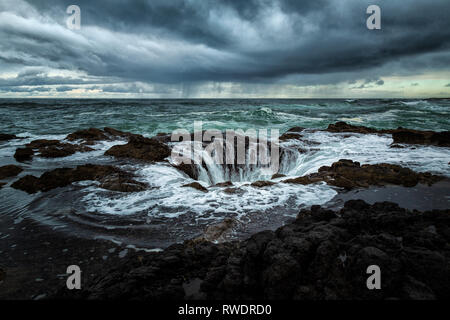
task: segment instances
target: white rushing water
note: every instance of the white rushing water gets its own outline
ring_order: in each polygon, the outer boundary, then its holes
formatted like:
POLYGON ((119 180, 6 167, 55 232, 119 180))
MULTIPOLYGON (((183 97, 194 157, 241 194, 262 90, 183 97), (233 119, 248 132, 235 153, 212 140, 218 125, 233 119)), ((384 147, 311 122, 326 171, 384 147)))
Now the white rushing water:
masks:
MULTIPOLYGON (((195 181, 168 163, 161 163, 138 166, 136 173, 141 181, 149 183, 153 188, 143 192, 111 196, 110 192, 101 189, 92 184, 83 199, 87 211, 119 215, 127 215, 143 213, 152 218, 160 216, 172 218, 188 213, 194 213, 198 220, 221 219, 230 215, 243 219, 250 213, 278 210, 283 214, 294 216, 298 212, 299 208, 324 203, 332 199, 337 193, 335 189, 323 183, 306 186, 280 183, 262 188, 251 187, 250 183, 257 180, 270 180, 271 176, 265 171, 257 168, 253 170, 243 168, 237 172, 231 172, 222 165, 214 163, 213 159, 206 158, 206 168, 201 168, 198 181, 210 191, 206 193, 182 186, 195 181), (213 186, 214 184, 230 180, 239 191, 234 194, 225 193, 223 188, 213 186)), ((402 149, 390 148, 393 139, 387 135, 337 134, 333 133, 306 131, 302 140, 291 140, 281 143, 289 152, 283 156, 279 172, 289 177, 297 177, 316 172, 321 166, 330 165, 340 159, 351 159, 362 164, 389 163, 398 164, 419 171, 430 171, 434 173, 450 176, 450 169, 448 163, 450 159, 450 149, 430 146, 406 146, 402 149)), ((279 178, 272 181, 277 182, 286 178, 279 178)))

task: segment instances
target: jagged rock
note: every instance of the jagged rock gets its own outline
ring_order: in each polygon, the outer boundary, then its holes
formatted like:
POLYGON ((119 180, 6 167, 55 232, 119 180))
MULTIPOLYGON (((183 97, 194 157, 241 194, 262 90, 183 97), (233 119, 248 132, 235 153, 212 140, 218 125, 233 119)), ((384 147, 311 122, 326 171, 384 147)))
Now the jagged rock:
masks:
POLYGON ((33 149, 29 148, 17 148, 15 154, 14 153, 14 158, 19 162, 27 161, 32 160, 34 153, 33 149))
POLYGON ((100 187, 108 190, 122 192, 140 192, 146 190, 148 187, 148 185, 142 182, 139 182, 133 179, 122 174, 113 174, 108 176, 101 180, 100 187))
POLYGON ((156 140, 147 138, 140 136, 130 136, 129 142, 127 144, 114 146, 105 152, 105 155, 113 156, 119 158, 131 158, 140 160, 151 161, 162 161, 169 156, 170 156, 171 152, 168 146, 156 140))
POLYGON ((14 139, 18 139, 19 138, 15 135, 11 134, 0 134, 0 141, 6 141, 14 139))
POLYGON ((109 138, 105 133, 105 132, 99 129, 95 128, 88 128, 90 129, 85 129, 77 131, 68 135, 65 139, 69 140, 70 141, 75 141, 79 140, 83 141, 84 144, 91 145, 98 141, 110 140, 109 139, 109 138))
POLYGON ((385 133, 389 133, 388 130, 379 130, 362 126, 358 126, 352 125, 342 121, 339 121, 334 124, 330 124, 326 130, 326 131, 331 132, 340 132, 338 133, 344 132, 361 133, 366 134, 385 133))
POLYGON ((119 191, 124 191, 133 192, 137 190, 141 192, 142 183, 135 181, 131 179, 131 174, 127 173, 116 167, 107 165, 96 165, 89 164, 77 166, 76 168, 60 168, 45 172, 38 178, 29 174, 15 182, 10 186, 16 189, 22 190, 28 193, 35 193, 39 191, 48 191, 55 188, 64 187, 78 181, 93 180, 100 181, 104 188, 119 191), (120 187, 120 183, 124 183, 124 185, 120 187))
POLYGON ((0 167, 0 179, 5 179, 5 178, 17 176, 19 173, 23 171, 24 170, 20 167, 15 165, 8 165, 0 167))
POLYGON ((207 241, 223 241, 226 234, 230 232, 233 226, 237 223, 235 219, 229 218, 225 218, 222 222, 208 226, 205 231, 202 237, 200 237, 204 239, 207 241))
POLYGON ((225 181, 227 182, 223 182, 215 184, 213 187, 228 187, 233 186, 233 183, 230 181, 225 181))
POLYGON ((440 132, 426 131, 422 131, 407 129, 398 129, 391 134, 395 143, 422 144, 429 145, 435 145, 441 147, 450 147, 450 131, 440 132))
POLYGON ((300 127, 293 127, 280 136, 279 139, 280 141, 284 141, 292 139, 299 139, 303 137, 300 133, 301 132, 306 128, 300 127))
POLYGON ((67 143, 60 142, 59 140, 54 140, 38 139, 40 140, 35 140, 26 145, 27 148, 30 148, 34 151, 38 151, 40 156, 44 158, 53 158, 64 157, 69 156, 77 152, 86 152, 94 150, 89 147, 82 145, 78 145, 67 143))
POLYGON ((324 177, 320 176, 308 175, 309 176, 305 176, 294 178, 283 180, 282 183, 288 183, 306 185, 316 183, 324 180, 324 177))
POLYGON ((283 183, 292 183, 305 185, 318 182, 323 181, 330 185, 347 189, 351 189, 361 187, 367 187, 371 185, 381 186, 390 184, 397 185, 402 185, 406 187, 411 187, 415 186, 419 183, 432 184, 443 179, 443 177, 437 176, 430 173, 417 173, 409 169, 396 165, 382 163, 371 165, 367 164, 362 166, 357 162, 350 160, 341 159, 330 166, 326 166, 319 168, 318 173, 311 174, 306 176, 284 180, 283 183))
POLYGON ((175 168, 183 172, 190 177, 190 178, 195 180, 198 179, 198 171, 197 166, 199 165, 193 164, 189 164, 181 163, 178 165, 173 165, 175 168))
POLYGON ((242 189, 238 188, 227 188, 223 190, 224 193, 232 195, 230 194, 238 194, 246 192, 242 189))
POLYGON ((256 181, 252 183, 251 182, 251 186, 259 188, 269 186, 271 186, 277 183, 270 181, 256 181))
POLYGON ((450 131, 439 132, 429 131, 423 131, 411 129, 407 129, 400 127, 396 129, 385 129, 379 130, 362 126, 356 126, 348 124, 344 122, 338 122, 334 124, 330 124, 326 130, 330 132, 349 132, 367 134, 392 134, 393 139, 395 144, 401 143, 414 144, 435 145, 441 147, 450 147, 450 131))
POLYGON ((389 164, 361 165, 357 162, 349 160, 342 160, 333 163, 331 167, 324 166, 319 169, 319 173, 331 178, 326 181, 328 184, 349 189, 357 187, 366 187, 370 185, 385 185, 387 184, 402 185, 406 187, 412 187, 420 183, 428 184, 430 185, 442 179, 442 177, 436 176, 429 173, 417 173, 409 169, 397 165, 389 164))
POLYGON ((192 183, 181 186, 184 187, 190 187, 206 193, 207 192, 209 191, 199 183, 198 182, 194 182, 192 183))
POLYGON ((253 299, 312 299, 316 300, 329 299, 450 299, 450 275, 448 268, 450 261, 450 210, 424 212, 411 212, 387 202, 370 205, 360 200, 347 202, 338 213, 315 206, 308 210, 302 210, 295 221, 284 226, 275 231, 264 231, 256 234, 244 241, 214 244, 202 239, 187 241, 183 244, 175 244, 159 253, 139 253, 128 258, 121 264, 104 273, 102 277, 88 282, 82 291, 70 292, 64 286, 52 297, 57 298, 65 297, 88 299, 125 299, 129 300, 182 299, 186 296, 183 284, 196 280, 200 283, 198 295, 208 299, 240 300, 253 299), (382 272, 382 290, 367 290, 366 283, 368 276, 366 272, 369 265, 378 265, 382 272), (423 232, 434 225, 435 233, 423 232))

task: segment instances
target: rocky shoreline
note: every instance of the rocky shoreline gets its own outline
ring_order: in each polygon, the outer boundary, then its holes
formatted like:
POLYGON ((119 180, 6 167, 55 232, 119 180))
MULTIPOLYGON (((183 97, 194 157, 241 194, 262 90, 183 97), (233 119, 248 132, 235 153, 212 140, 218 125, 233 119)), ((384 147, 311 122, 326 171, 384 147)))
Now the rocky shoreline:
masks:
POLYGON ((236 300, 259 299, 309 299, 314 300, 331 299, 448 299, 450 295, 450 210, 435 210, 426 212, 408 211, 393 203, 386 202, 370 205, 360 200, 347 202, 342 210, 336 212, 315 206, 308 210, 302 210, 295 221, 276 230, 257 233, 247 240, 215 244, 201 239, 173 245, 159 253, 146 254, 138 253, 117 266, 106 271, 104 276, 91 281, 82 291, 76 293, 61 289, 50 297, 58 299, 122 299, 131 300, 184 299, 223 299, 236 300), (378 265, 382 272, 382 290, 368 290, 366 286, 367 275, 366 270, 369 265, 378 265))
MULTIPOLYGON (((311 210, 302 210, 294 221, 276 230, 256 233, 248 240, 228 242, 225 235, 236 225, 236 220, 226 218, 220 223, 208 226, 202 236, 170 247, 159 253, 138 252, 126 261, 114 259, 107 262, 100 259, 81 293, 73 293, 61 288, 55 293, 50 285, 45 286, 45 298, 102 299, 311 299, 442 299, 450 298, 450 249, 448 244, 450 235, 450 210, 408 211, 393 203, 384 202, 370 205, 360 200, 350 200, 339 211, 330 211, 325 207, 312 206, 311 210), (384 290, 368 291, 365 285, 366 267, 372 264, 378 264, 383 271, 384 290)), ((69 168, 58 168, 47 171, 39 176, 21 174, 24 169, 20 163, 26 166, 32 163, 34 157, 59 158, 90 151, 96 142, 122 140, 124 144, 112 146, 103 154, 119 161, 145 163, 165 162, 171 152, 170 135, 162 133, 152 138, 111 128, 98 129, 92 128, 71 133, 61 140, 35 140, 16 149, 14 157, 19 164, 0 167, 0 189, 20 174, 9 186, 30 194, 48 191, 82 181, 96 181, 101 189, 117 192, 141 192, 152 188, 149 184, 139 181, 133 173, 111 164, 84 164, 69 168)), ((448 178, 387 163, 364 164, 348 159, 342 159, 309 175, 287 178, 281 173, 275 174, 270 180, 254 181, 249 184, 252 188, 264 188, 278 184, 303 185, 326 183, 343 195, 352 191, 367 190, 368 195, 374 187, 391 187, 408 188, 423 186, 431 189, 439 183, 441 188, 448 188, 448 178)), ((407 144, 429 145, 440 147, 450 147, 450 132, 421 131, 401 128, 390 130, 380 130, 339 122, 329 125, 325 131, 334 133, 391 134, 393 139, 392 148, 402 148, 407 144)), ((198 182, 198 165, 178 165, 177 169, 196 181, 183 186, 207 193, 210 188, 221 188, 224 194, 238 194, 242 191, 230 181, 208 186, 198 182)), ((281 136, 279 141, 302 140, 304 128, 294 127, 281 136)), ((0 266, 0 285, 11 271, 0 266)), ((94 249, 97 242, 107 253, 107 245, 94 240, 84 240, 94 249)), ((16 135, 0 134, 0 141, 18 139, 16 135)), ((51 230, 45 230, 40 237, 51 238, 56 237, 51 230)), ((76 250, 81 260, 87 258, 81 250, 76 250)), ((61 237, 70 240, 70 246, 76 246, 76 239, 61 237)), ((281 149, 282 158, 288 150, 281 149)))

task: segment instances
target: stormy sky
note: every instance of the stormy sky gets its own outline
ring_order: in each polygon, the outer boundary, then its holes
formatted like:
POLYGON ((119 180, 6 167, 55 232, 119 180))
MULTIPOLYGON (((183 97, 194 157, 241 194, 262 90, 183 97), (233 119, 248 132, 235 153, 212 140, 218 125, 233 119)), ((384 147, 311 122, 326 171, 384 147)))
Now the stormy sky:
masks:
POLYGON ((107 0, 74 0, 68 1, 46 0, 0 0, 0 97, 97 97, 138 98, 271 98, 277 98, 450 97, 450 0, 271 0, 137 0, 133 1, 107 0), (381 8, 381 30, 370 30, 366 28, 367 7, 374 4, 381 8), (73 3, 81 8, 81 30, 70 30, 66 24, 67 17, 66 8, 73 3))

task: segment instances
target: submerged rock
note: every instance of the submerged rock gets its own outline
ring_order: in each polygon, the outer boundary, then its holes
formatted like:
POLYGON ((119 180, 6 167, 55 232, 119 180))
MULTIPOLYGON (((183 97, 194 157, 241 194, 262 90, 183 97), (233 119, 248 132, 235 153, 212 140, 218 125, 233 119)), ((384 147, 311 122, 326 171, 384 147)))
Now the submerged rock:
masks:
POLYGON ((117 158, 130 158, 139 160, 150 161, 162 161, 169 156, 170 156, 171 152, 168 146, 154 139, 146 138, 142 136, 131 136, 128 143, 124 145, 120 145, 114 146, 105 152, 105 155, 113 156, 117 158))
POLYGON ((15 165, 8 165, 0 167, 0 179, 5 179, 5 178, 17 176, 19 173, 23 171, 24 170, 20 167, 15 165))
MULTIPOLYGON (((130 257, 120 265, 105 271, 103 276, 87 283, 82 291, 70 292, 64 287, 53 297, 61 298, 149 300, 162 299, 182 299, 186 296, 183 283, 196 280, 200 283, 199 292, 206 299, 244 300, 249 299, 306 299, 311 300, 334 299, 450 299, 450 274, 448 268, 450 261, 450 210, 424 212, 411 212, 387 202, 371 205, 359 200, 347 202, 342 210, 337 213, 314 206, 309 210, 302 210, 295 221, 276 230, 260 232, 243 241, 214 244, 204 240, 187 241, 183 244, 175 244, 159 253, 139 253, 130 257), (371 265, 380 266, 382 290, 368 290, 366 284, 368 276, 367 269, 371 265)), ((212 234, 217 235, 233 223, 224 222, 223 228, 211 229, 212 234)))
POLYGON ((188 187, 193 188, 206 193, 207 192, 209 191, 199 183, 198 182, 195 182, 181 186, 184 187, 188 187))
POLYGON ((132 175, 123 171, 120 169, 113 166, 105 165, 94 165, 89 164, 77 166, 76 168, 59 168, 44 173, 38 178, 32 175, 28 175, 20 179, 12 184, 11 187, 30 193, 35 193, 39 191, 48 191, 60 187, 64 187, 74 182, 80 181, 91 180, 100 181, 103 188, 109 189, 115 191, 125 191, 127 192, 142 191, 146 185, 131 179, 132 175))
POLYGON ((4 186, 7 184, 3 182, 0 182, 0 189, 4 186))

